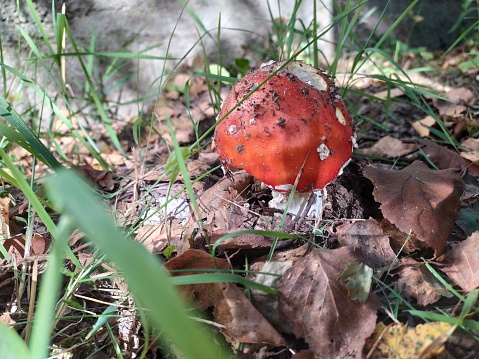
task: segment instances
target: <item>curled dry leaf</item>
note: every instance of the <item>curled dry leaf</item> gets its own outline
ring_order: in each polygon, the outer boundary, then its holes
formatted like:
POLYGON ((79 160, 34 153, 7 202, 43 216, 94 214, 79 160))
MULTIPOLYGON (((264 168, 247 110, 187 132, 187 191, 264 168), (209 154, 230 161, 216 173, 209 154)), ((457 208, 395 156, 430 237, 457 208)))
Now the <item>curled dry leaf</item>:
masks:
POLYGON ((385 235, 379 223, 375 219, 361 220, 343 224, 335 228, 339 243, 344 246, 360 247, 364 254, 364 263, 374 269, 380 269, 391 265, 395 261, 396 256, 390 245, 388 236, 385 235))
MULTIPOLYGON (((212 283, 208 284, 198 284, 182 286, 183 293, 189 298, 195 298, 195 304, 201 310, 213 308, 214 321, 222 326, 221 331, 229 342, 236 344, 245 343, 261 346, 270 345, 274 347, 285 346, 286 342, 282 337, 271 325, 254 307, 243 292, 235 285, 231 283, 212 283)), ((190 249, 166 263, 166 268, 170 270, 203 269, 215 269, 211 255, 203 251, 190 249)), ((228 261, 216 257, 216 269, 229 269, 228 261)), ((183 272, 176 275, 194 274, 183 272)))
POLYGON ((415 299, 419 305, 427 306, 428 305, 434 303, 440 299, 442 295, 449 297, 452 295, 442 285, 427 268, 425 264, 414 260, 411 258, 406 257, 401 259, 401 266, 398 272, 400 277, 398 281, 398 286, 403 289, 403 293, 415 299))
POLYGON ((475 232, 465 240, 457 244, 453 244, 451 249, 446 251, 444 255, 443 262, 448 266, 440 269, 445 273, 458 285, 464 290, 468 292, 479 287, 479 232, 475 232))
POLYGON ((291 325, 294 334, 305 339, 314 353, 325 358, 362 358, 361 354, 366 338, 373 333, 376 321, 378 304, 376 297, 371 293, 365 304, 350 298, 347 286, 339 278, 350 262, 360 262, 362 258, 361 250, 350 247, 342 247, 335 250, 329 251, 314 249, 308 255, 294 263, 293 267, 284 274, 278 285, 280 318, 291 325))
POLYGON ((424 242, 435 251, 436 256, 440 255, 443 251, 456 219, 460 208, 460 198, 464 189, 464 185, 461 177, 451 170, 434 171, 428 168, 423 162, 415 161, 409 166, 399 171, 387 170, 370 167, 364 168, 364 174, 375 186, 373 194, 377 202, 381 203, 381 210, 384 216, 400 230, 405 233, 412 231, 420 241, 424 242))

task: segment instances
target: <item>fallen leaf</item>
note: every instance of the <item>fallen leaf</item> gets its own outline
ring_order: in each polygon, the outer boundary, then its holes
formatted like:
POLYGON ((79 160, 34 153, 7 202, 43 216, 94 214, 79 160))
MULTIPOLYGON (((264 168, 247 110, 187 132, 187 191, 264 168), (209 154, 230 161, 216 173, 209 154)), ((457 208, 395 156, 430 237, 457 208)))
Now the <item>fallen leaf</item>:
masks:
MULTIPOLYGON (((25 257, 25 235, 20 235, 9 238, 5 241, 4 246, 11 256, 12 255, 16 257, 18 262, 25 257)), ((51 240, 38 234, 34 234, 31 239, 29 256, 34 255, 41 255, 47 253, 51 242, 51 240)))
POLYGON ((379 269, 390 266, 396 259, 396 256, 390 245, 388 236, 384 234, 382 229, 378 222, 372 218, 368 220, 360 220, 349 223, 345 223, 335 228, 335 234, 337 235, 338 241, 342 246, 349 246, 358 247, 362 249, 364 257, 364 263, 375 269, 379 269))
POLYGON ((7 240, 11 237, 10 232, 9 220, 10 212, 9 208, 11 200, 9 196, 8 196, 1 198, 0 196, 0 245, 4 244, 5 240, 7 240))
POLYGON ((260 346, 269 345, 275 347, 287 346, 286 342, 276 330, 259 312, 251 303, 243 292, 235 285, 231 283, 221 283, 217 285, 219 293, 219 297, 214 309, 213 314, 216 322, 224 326, 221 331, 229 342, 237 345, 246 343, 249 344, 256 344, 260 346))
POLYGON ((109 191, 113 190, 115 183, 111 173, 107 171, 103 170, 97 170, 87 163, 85 165, 79 166, 77 169, 94 185, 99 189, 109 191))
POLYGON ((17 323, 16 322, 16 321, 12 319, 10 313, 4 313, 0 315, 0 321, 7 325, 12 326, 17 323))
MULTIPOLYGON (((193 299, 196 306, 202 311, 212 307, 215 322, 221 325, 221 331, 229 342, 237 345, 243 343, 252 344, 261 346, 268 345, 275 347, 287 345, 285 340, 258 311, 251 303, 243 292, 235 285, 231 283, 211 283, 207 284, 195 284, 182 286, 182 291, 187 298, 193 299)), ((200 250, 188 249, 180 255, 168 261, 165 266, 169 271, 180 270, 195 270, 196 275, 202 269, 229 269, 229 263, 224 259, 216 258, 216 268, 210 254, 200 250)), ((176 273, 171 275, 180 275, 193 274, 193 272, 186 272, 176 273)))
POLYGON ((412 143, 407 144, 398 139, 394 138, 390 136, 385 136, 375 143, 372 147, 360 150, 360 152, 371 156, 385 157, 400 157, 405 155, 415 150, 418 146, 412 143))
POLYGON ((479 180, 475 177, 468 173, 463 174, 463 179, 465 188, 463 194, 461 198, 461 201, 465 203, 475 202, 479 197, 479 180))
POLYGON ((420 137, 428 137, 430 134, 430 127, 434 126, 436 124, 436 120, 431 116, 427 116, 422 119, 417 121, 414 121, 411 125, 416 132, 417 132, 420 137))
POLYGON ((374 94, 375 97, 385 100, 386 99, 396 98, 404 95, 404 89, 397 87, 395 88, 389 88, 386 90, 381 91, 374 94))
POLYGON ((479 162, 479 139, 471 138, 467 138, 467 139, 461 142, 461 146, 462 150, 461 152, 461 156, 467 160, 471 161, 472 163, 477 165, 479 162))
POLYGON ((467 292, 479 287, 479 256, 478 252, 479 246, 479 232, 474 232, 472 235, 462 242, 456 244, 452 244, 452 248, 446 251, 444 255, 443 261, 447 266, 440 269, 458 285, 467 292))
POLYGON ((413 233, 405 233, 401 231, 393 224, 384 218, 380 220, 380 225, 384 233, 389 239, 392 248, 397 254, 404 253, 409 254, 415 252, 419 250, 424 250, 428 248, 427 244, 417 239, 417 236, 413 233))
MULTIPOLYGON (((279 318, 278 301, 278 297, 253 288, 251 291, 251 300, 254 305, 270 323, 283 332, 290 333, 291 329, 288 324, 279 318)), ((253 280, 258 283, 275 288, 277 288, 280 279, 283 274, 292 267, 294 261, 267 261, 259 270, 260 274, 257 274, 253 280)))
POLYGON ((419 305, 425 306, 434 303, 440 299, 442 295, 449 297, 451 295, 432 274, 427 268, 424 263, 418 262, 410 258, 406 257, 401 260, 401 265, 399 268, 398 273, 400 277, 398 281, 398 286, 403 289, 403 291, 406 295, 415 299, 419 305))
POLYGON ((441 170, 455 168, 459 168, 461 171, 468 170, 468 172, 474 176, 479 177, 479 166, 474 164, 467 160, 461 157, 458 153, 436 143, 431 142, 421 141, 421 145, 423 145, 423 150, 427 155, 430 160, 441 170))
POLYGON ((371 166, 364 169, 364 174, 375 186, 373 194, 377 202, 381 203, 380 208, 384 216, 400 230, 405 233, 413 232, 419 240, 423 241, 430 247, 434 249, 436 256, 440 255, 443 251, 460 209, 460 198, 464 188, 462 177, 450 170, 435 171, 428 168, 423 162, 415 161, 409 166, 399 171, 388 170, 375 168, 371 166))
POLYGON ((451 334, 452 324, 441 322, 434 322, 418 325, 414 328, 410 328, 401 323, 387 326, 380 322, 377 326, 372 337, 368 339, 365 352, 369 351, 368 358, 379 359, 387 359, 391 358, 398 359, 431 359, 445 351, 444 343, 451 334))
POLYGON ((346 283, 349 293, 350 298, 354 300, 359 300, 362 304, 368 299, 371 287, 373 272, 372 268, 362 263, 352 262, 347 267, 343 272, 339 278, 341 280, 346 283))
POLYGON ((308 350, 301 350, 292 356, 291 359, 315 359, 314 353, 312 351, 308 350))
POLYGON ((433 99, 434 106, 438 109, 440 117, 441 116, 456 117, 460 115, 468 109, 461 103, 467 104, 472 102, 474 98, 474 95, 472 91, 464 87, 454 88, 450 90, 446 93, 444 97, 450 101, 446 101, 438 98, 433 99))
POLYGON ((314 248, 308 255, 294 263, 293 267, 284 274, 278 285, 279 295, 278 299, 280 316, 284 322, 290 323, 294 334, 300 338, 304 338, 313 352, 326 358, 362 358, 361 354, 366 338, 370 336, 374 330, 377 314, 378 303, 374 294, 370 294, 368 300, 364 303, 350 298, 347 286, 339 278, 350 262, 356 262, 362 258, 361 251, 350 247, 342 247, 336 250, 328 251, 314 248))
POLYGON ((180 219, 174 218, 167 223, 163 222, 159 224, 145 225, 139 228, 137 231, 135 240, 141 243, 152 253, 160 253, 168 246, 177 246, 182 240, 182 235, 185 230, 180 219))

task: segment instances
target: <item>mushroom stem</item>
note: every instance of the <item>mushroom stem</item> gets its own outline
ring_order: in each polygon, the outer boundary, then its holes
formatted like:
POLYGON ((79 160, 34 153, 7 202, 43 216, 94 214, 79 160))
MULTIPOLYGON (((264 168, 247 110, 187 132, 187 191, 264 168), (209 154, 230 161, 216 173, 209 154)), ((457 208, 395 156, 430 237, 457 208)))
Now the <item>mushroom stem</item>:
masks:
POLYGON ((272 192, 273 198, 269 203, 269 207, 281 210, 286 210, 295 217, 300 217, 308 205, 311 196, 314 196, 313 202, 308 211, 307 216, 316 218, 317 219, 322 216, 323 208, 323 198, 326 198, 326 189, 321 190, 316 190, 312 193, 295 193, 288 207, 288 201, 291 194, 278 192, 273 190, 272 192))

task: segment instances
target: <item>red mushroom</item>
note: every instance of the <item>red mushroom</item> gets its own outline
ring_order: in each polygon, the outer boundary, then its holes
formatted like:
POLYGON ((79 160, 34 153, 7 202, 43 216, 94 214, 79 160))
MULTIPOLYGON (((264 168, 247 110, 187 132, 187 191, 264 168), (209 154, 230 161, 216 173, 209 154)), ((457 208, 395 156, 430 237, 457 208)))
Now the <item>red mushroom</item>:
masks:
MULTIPOLYGON (((297 208, 289 208, 290 212, 297 214, 306 203, 311 191, 315 192, 321 200, 322 190, 338 176, 351 157, 354 140, 352 122, 344 102, 330 78, 320 70, 299 61, 286 62, 282 61, 263 64, 260 69, 248 74, 236 83, 222 105, 215 133, 215 144, 225 170, 243 169, 272 189, 274 198, 270 205, 279 205, 286 200, 276 192, 289 194, 297 177, 300 175, 296 190, 303 203, 297 208), (235 109, 231 111, 243 98, 245 100, 235 109)), ((319 217, 322 206, 315 211, 319 217)))

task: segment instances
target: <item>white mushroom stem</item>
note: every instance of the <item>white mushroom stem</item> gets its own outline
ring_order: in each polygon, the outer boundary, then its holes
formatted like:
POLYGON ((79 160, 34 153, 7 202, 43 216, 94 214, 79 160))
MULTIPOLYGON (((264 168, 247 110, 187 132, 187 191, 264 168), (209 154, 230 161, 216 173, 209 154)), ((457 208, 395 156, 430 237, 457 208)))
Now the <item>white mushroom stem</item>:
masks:
POLYGON ((323 199, 327 197, 326 189, 321 190, 316 190, 312 193, 294 193, 291 203, 287 206, 290 195, 289 193, 283 193, 272 190, 273 199, 269 203, 269 207, 281 210, 285 210, 289 213, 296 217, 296 216, 300 217, 303 213, 311 196, 315 196, 314 201, 307 214, 308 217, 312 217, 316 219, 320 218, 322 216, 323 208, 323 199))

